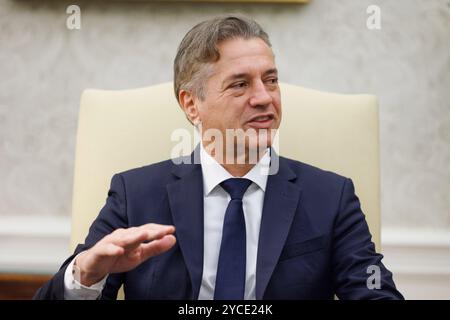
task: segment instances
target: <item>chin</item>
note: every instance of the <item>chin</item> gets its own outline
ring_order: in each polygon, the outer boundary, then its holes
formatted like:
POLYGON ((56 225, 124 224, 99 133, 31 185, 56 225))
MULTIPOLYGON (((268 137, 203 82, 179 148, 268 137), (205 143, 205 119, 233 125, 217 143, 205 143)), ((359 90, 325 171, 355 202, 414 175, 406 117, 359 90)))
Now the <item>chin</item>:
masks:
POLYGON ((277 130, 276 128, 262 128, 258 129, 252 128, 247 128, 245 127, 241 129, 236 129, 238 134, 234 137, 234 142, 235 146, 240 146, 240 150, 254 151, 260 152, 264 151, 268 148, 272 147, 275 137, 277 130))
POLYGON ((258 136, 257 141, 249 141, 248 146, 249 149, 252 150, 259 150, 261 151, 271 147, 272 145, 272 138, 270 135, 266 137, 259 137, 258 136))

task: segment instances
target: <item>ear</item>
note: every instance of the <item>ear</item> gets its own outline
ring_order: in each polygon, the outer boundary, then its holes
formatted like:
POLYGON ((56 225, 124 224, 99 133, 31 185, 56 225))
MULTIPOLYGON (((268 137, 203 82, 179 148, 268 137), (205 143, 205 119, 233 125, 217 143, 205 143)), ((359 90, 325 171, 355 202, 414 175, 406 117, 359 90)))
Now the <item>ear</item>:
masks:
POLYGON ((192 124, 197 125, 201 121, 198 109, 197 100, 197 98, 189 91, 184 90, 180 90, 178 96, 178 100, 181 107, 185 113, 185 114, 187 118, 192 124))

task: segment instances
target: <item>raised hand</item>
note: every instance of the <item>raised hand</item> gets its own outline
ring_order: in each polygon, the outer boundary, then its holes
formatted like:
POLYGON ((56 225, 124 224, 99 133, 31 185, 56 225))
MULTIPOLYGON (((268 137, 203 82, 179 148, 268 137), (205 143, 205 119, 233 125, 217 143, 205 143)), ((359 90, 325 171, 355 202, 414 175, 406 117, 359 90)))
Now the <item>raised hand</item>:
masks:
POLYGON ((146 260, 151 257, 162 253, 170 249, 176 243, 176 239, 173 234, 175 230, 174 226, 155 224, 147 224, 142 226, 123 229, 118 229, 103 238, 88 250, 80 254, 76 259, 75 264, 80 270, 80 283, 86 286, 90 286, 98 282, 108 274, 113 273, 125 272, 133 269, 146 260))

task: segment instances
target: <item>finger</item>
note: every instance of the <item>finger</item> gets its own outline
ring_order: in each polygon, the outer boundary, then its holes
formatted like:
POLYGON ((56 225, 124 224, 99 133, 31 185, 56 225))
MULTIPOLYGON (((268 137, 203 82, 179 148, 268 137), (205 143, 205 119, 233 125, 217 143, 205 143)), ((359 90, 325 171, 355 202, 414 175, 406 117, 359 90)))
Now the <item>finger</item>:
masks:
POLYGON ((111 236, 109 240, 113 243, 128 250, 132 250, 136 248, 143 242, 161 238, 167 234, 172 234, 175 230, 173 226, 154 224, 147 224, 139 227, 135 227, 131 228, 118 230, 118 232, 114 232, 111 236))
POLYGON ((167 225, 151 224, 147 224, 149 225, 144 225, 138 228, 147 232, 147 237, 144 242, 144 243, 148 243, 155 240, 160 239, 167 235, 172 234, 176 231, 174 226, 167 225))
POLYGON ((123 232, 116 234, 112 235, 110 241, 114 244, 123 248, 130 249, 137 246, 148 238, 148 233, 144 230, 139 230, 136 228, 129 228, 131 229, 127 229, 123 232))
POLYGON ((102 256, 118 256, 123 254, 124 253, 124 249, 123 248, 112 243, 106 243, 106 244, 101 246, 97 248, 97 254, 101 255, 102 256))
POLYGON ((176 240, 175 236, 171 235, 166 235, 160 239, 154 240, 149 243, 141 244, 142 253, 141 251, 142 260, 145 260, 153 256, 154 256, 158 255, 167 251, 175 245, 176 241, 176 240))
MULTIPOLYGON (((150 232, 153 236, 153 238, 160 238, 167 234, 173 234, 175 231, 175 227, 172 225, 166 225, 150 223, 138 227, 139 230, 144 230, 150 232)), ((148 239, 151 240, 153 239, 148 239)))

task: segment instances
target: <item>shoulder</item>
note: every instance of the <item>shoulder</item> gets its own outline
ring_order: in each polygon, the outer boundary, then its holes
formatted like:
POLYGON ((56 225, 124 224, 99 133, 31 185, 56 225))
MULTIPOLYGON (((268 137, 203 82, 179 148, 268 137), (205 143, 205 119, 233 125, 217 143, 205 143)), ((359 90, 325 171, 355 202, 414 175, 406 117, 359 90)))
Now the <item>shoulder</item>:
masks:
POLYGON ((341 192, 344 185, 350 181, 350 179, 335 172, 330 171, 323 168, 316 167, 316 166, 299 161, 283 157, 280 157, 280 166, 287 166, 296 176, 295 183, 302 186, 303 190, 310 190, 318 192, 325 192, 330 193, 341 192))
POLYGON ((132 168, 122 172, 119 172, 118 175, 121 175, 125 179, 136 179, 140 177, 147 176, 145 177, 153 176, 157 177, 158 176, 163 176, 171 173, 173 169, 174 165, 172 159, 171 159, 147 165, 140 167, 132 168))
POLYGON ((354 187, 351 179, 334 172, 308 164, 302 162, 284 158, 281 161, 295 173, 296 178, 291 181, 302 191, 301 206, 308 214, 309 218, 314 225, 321 226, 327 229, 326 226, 332 227, 327 223, 332 223, 337 215, 340 211, 344 202, 347 203, 348 199, 354 199, 354 187))
POLYGON ((299 178, 308 179, 318 179, 328 181, 326 180, 333 181, 341 181, 349 178, 347 178, 335 172, 330 171, 326 169, 317 167, 313 165, 292 159, 284 157, 280 157, 280 163, 287 166, 296 173, 299 178))
POLYGON ((171 159, 147 165, 140 167, 133 168, 125 171, 120 172, 114 175, 113 180, 119 178, 122 182, 127 190, 131 191, 131 189, 156 188, 165 187, 166 184, 174 180, 174 177, 172 173, 174 170, 176 165, 173 159, 171 159))

